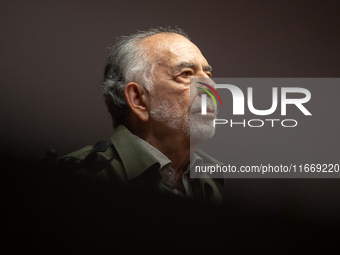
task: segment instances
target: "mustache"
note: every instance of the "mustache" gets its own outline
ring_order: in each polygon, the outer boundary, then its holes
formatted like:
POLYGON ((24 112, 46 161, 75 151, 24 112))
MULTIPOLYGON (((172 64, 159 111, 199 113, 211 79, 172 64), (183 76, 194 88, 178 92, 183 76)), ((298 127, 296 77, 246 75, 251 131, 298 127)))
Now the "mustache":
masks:
MULTIPOLYGON (((201 110, 201 99, 200 97, 196 97, 194 101, 193 101, 191 105, 190 110, 191 113, 196 112, 202 111, 201 110)), ((207 100, 207 109, 209 112, 213 112, 213 113, 217 114, 218 110, 217 107, 212 99, 208 97, 207 100)))

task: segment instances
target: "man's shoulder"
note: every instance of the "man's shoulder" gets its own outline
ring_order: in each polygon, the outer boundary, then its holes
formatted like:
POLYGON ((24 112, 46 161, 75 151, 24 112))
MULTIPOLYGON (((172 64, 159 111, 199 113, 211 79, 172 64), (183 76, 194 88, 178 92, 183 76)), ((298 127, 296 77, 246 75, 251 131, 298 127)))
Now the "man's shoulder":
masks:
POLYGON ((116 175, 119 174, 119 179, 126 181, 133 179, 141 175, 146 171, 159 163, 143 146, 129 130, 125 126, 121 125, 115 129, 113 134, 108 141, 103 141, 93 145, 89 145, 68 154, 62 157, 58 160, 58 166, 63 169, 70 172, 88 172, 92 174, 100 172, 104 173, 108 176, 116 175))
MULTIPOLYGON (((115 154, 117 154, 116 148, 121 149, 121 146, 117 146, 116 142, 120 143, 122 140, 127 142, 127 144, 131 143, 134 138, 132 137, 130 132, 124 127, 119 126, 114 132, 112 136, 106 141, 100 141, 93 145, 88 145, 80 149, 67 154, 58 159, 59 164, 63 162, 73 161, 82 162, 86 160, 94 159, 98 157, 103 158, 107 160, 115 154)), ((115 155, 118 156, 120 155, 115 155)))
POLYGON ((83 148, 76 151, 70 153, 62 157, 58 161, 58 167, 61 172, 67 173, 76 178, 80 177, 84 177, 88 179, 105 181, 109 181, 107 174, 105 170, 111 163, 114 167, 114 169, 121 169, 121 164, 119 160, 119 156, 113 151, 112 144, 110 141, 102 141, 97 143, 94 145, 88 145, 83 148))
POLYGON ((58 160, 61 160, 67 158, 72 158, 85 159, 86 157, 92 149, 93 149, 94 145, 88 145, 78 150, 67 154, 63 156, 58 160))

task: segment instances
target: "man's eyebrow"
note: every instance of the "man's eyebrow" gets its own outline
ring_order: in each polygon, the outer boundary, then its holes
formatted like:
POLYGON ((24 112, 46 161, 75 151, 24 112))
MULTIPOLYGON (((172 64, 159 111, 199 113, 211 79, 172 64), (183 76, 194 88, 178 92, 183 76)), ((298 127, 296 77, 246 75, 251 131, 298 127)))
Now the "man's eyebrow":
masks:
POLYGON ((177 65, 174 69, 175 73, 176 72, 184 68, 194 68, 195 66, 195 64, 191 62, 181 62, 181 63, 177 65))
MULTIPOLYGON (((174 72, 177 72, 184 68, 194 68, 196 65, 194 63, 190 62, 181 62, 181 63, 177 65, 174 69, 174 72)), ((206 71, 210 72, 212 71, 212 67, 209 65, 203 67, 203 71, 206 71)))
POLYGON ((203 67, 203 71, 212 72, 212 66, 208 65, 203 67))

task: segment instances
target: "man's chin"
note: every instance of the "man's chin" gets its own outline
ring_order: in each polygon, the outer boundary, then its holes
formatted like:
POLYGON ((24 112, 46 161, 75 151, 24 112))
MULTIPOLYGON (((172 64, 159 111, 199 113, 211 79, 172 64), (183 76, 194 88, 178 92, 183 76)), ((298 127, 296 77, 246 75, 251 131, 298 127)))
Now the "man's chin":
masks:
POLYGON ((204 121, 204 123, 195 122, 190 124, 190 139, 193 140, 197 140, 204 141, 210 138, 212 138, 215 132, 215 128, 213 125, 213 120, 211 121, 204 121))

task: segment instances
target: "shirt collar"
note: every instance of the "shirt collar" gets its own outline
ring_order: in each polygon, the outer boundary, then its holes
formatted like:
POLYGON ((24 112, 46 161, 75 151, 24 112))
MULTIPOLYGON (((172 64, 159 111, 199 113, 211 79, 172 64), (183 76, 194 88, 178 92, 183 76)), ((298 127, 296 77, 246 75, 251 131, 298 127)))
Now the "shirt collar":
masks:
POLYGON ((128 181, 141 175, 149 168, 155 168, 159 169, 160 163, 153 155, 149 153, 141 143, 136 140, 135 136, 123 125, 119 125, 115 130, 111 137, 111 141, 118 153, 125 170, 127 177, 128 181))
MULTIPOLYGON (((171 160, 170 160, 161 152, 153 146, 144 140, 137 136, 134 137, 144 146, 146 150, 156 158, 160 164, 160 168, 158 169, 162 169, 163 167, 171 164, 171 160)), ((203 159, 195 153, 194 153, 190 160, 189 165, 189 166, 184 172, 184 173, 188 173, 188 172, 193 166, 197 165, 201 165, 203 161, 203 159)))
MULTIPOLYGON (((147 169, 152 168, 153 173, 158 175, 161 168, 171 163, 171 161, 162 153, 157 149, 142 139, 132 134, 124 125, 119 125, 115 130, 111 137, 111 141, 114 146, 115 147, 123 165, 127 176, 127 180, 129 181, 143 174, 147 169)), ((201 165, 203 161, 202 157, 194 153, 190 160, 189 167, 185 171, 186 174, 189 171, 191 167, 198 164, 201 165)))
POLYGON ((147 142, 139 137, 135 135, 135 138, 144 146, 147 151, 157 159, 160 164, 160 169, 167 165, 171 164, 171 162, 164 154, 147 142))

